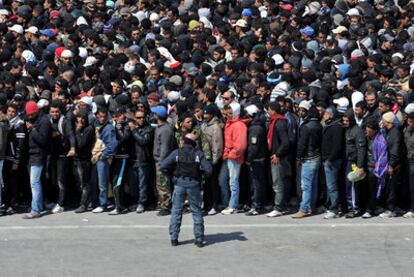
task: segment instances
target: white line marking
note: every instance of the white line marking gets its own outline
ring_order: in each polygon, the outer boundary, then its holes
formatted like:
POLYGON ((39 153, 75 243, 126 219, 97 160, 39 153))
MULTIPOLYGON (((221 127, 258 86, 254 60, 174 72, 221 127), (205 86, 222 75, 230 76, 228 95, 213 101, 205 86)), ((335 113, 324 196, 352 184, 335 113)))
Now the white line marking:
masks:
MULTIPOLYGON (((308 224, 222 224, 224 225, 216 224, 207 224, 205 228, 212 229, 238 229, 261 228, 310 228, 308 227, 315 228, 355 228, 386 227, 394 228, 397 227, 414 227, 414 223, 367 223, 363 224, 353 223, 339 223, 334 225, 328 224, 306 223, 308 224)), ((32 226, 1 226, 0 231, 15 230, 39 230, 82 229, 163 229, 168 228, 168 225, 53 225, 49 226, 45 225, 36 225, 32 226)), ((193 228, 193 225, 182 225, 182 228, 193 228)))

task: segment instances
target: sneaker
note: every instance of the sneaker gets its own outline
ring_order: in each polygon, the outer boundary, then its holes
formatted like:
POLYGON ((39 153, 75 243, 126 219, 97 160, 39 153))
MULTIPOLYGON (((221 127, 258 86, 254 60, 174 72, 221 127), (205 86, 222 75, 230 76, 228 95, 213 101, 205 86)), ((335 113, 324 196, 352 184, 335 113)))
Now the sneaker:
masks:
POLYGON ((365 212, 362 216, 363 219, 367 219, 372 218, 372 214, 369 212, 365 212))
POLYGON ((284 215, 284 213, 280 211, 276 210, 274 210, 266 214, 267 217, 278 217, 284 215))
POLYGON ((62 213, 64 210, 64 208, 58 204, 56 204, 52 211, 53 214, 62 213))
POLYGON ((194 243, 198 248, 201 248, 205 246, 206 244, 207 243, 203 240, 196 239, 194 243))
POLYGON ((254 216, 259 215, 259 212, 255 209, 251 209, 244 215, 249 216, 254 216))
POLYGON ((219 212, 214 208, 213 208, 209 210, 207 214, 211 216, 214 215, 215 215, 219 212))
POLYGON ((171 240, 171 246, 173 246, 174 247, 179 245, 179 243, 177 239, 173 239, 175 240, 171 240))
POLYGON ((145 210, 143 205, 142 204, 138 204, 137 208, 136 209, 136 213, 143 213, 144 211, 145 210))
POLYGON ((324 219, 335 219, 339 217, 340 216, 336 213, 331 211, 327 211, 324 216, 324 219))
POLYGON ((379 215, 382 218, 389 218, 396 217, 396 213, 392 211, 387 210, 387 211, 384 212, 379 215))
POLYGON ((10 215, 17 213, 16 212, 16 210, 11 206, 10 206, 6 209, 5 214, 10 215))
POLYGON ((236 209, 235 209, 228 207, 223 210, 221 212, 222 215, 227 215, 234 214, 236 213, 236 209))
POLYGON ((26 214, 21 218, 26 219, 33 219, 38 218, 40 217, 40 213, 34 211, 30 211, 32 212, 26 214))
POLYGON ((348 212, 345 214, 345 218, 352 219, 350 218, 355 218, 356 214, 356 212, 350 211, 352 212, 348 212))
POLYGON ((405 218, 414 218, 414 212, 409 211, 409 212, 406 213, 402 216, 405 218))
POLYGON ((105 208, 98 206, 100 207, 96 207, 96 208, 92 210, 92 213, 103 213, 105 210, 105 208))
POLYGON ((87 211, 87 210, 86 206, 82 205, 80 206, 73 212, 78 213, 83 213, 87 211))
POLYGON ((116 209, 113 209, 110 213, 109 211, 108 215, 118 215, 122 214, 122 212, 115 208, 116 209))
POLYGON ((306 213, 302 211, 300 211, 296 212, 296 213, 292 215, 292 218, 299 219, 297 218, 302 218, 306 217, 310 215, 310 213, 306 213))
POLYGON ((165 216, 170 215, 170 211, 167 209, 161 209, 157 214, 157 216, 165 216))

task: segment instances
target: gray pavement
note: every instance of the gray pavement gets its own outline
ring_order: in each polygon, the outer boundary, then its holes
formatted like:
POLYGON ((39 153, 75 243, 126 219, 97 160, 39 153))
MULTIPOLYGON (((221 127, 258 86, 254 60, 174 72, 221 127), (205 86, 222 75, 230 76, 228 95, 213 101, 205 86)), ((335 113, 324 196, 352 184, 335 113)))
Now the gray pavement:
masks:
POLYGON ((57 215, 50 215, 31 221, 21 219, 21 215, 0 217, 0 276, 203 276, 367 276, 414 276, 414 221, 401 218, 387 219, 376 218, 365 220, 358 218, 349 220, 344 218, 328 221, 323 219, 321 215, 295 221, 288 216, 270 219, 263 216, 247 217, 242 214, 225 216, 221 215, 206 218, 206 240, 208 245, 200 250, 193 245, 191 215, 185 215, 180 238, 181 244, 174 248, 169 245, 168 226, 169 217, 157 217, 153 211, 139 215, 134 213, 113 217, 106 214, 97 215, 89 213, 78 215, 70 211, 57 215))

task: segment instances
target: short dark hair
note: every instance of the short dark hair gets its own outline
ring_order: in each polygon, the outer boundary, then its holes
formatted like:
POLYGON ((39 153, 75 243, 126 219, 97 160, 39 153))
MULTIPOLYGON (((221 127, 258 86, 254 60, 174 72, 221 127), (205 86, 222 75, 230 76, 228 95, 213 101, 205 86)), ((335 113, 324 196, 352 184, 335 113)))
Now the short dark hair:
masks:
POLYGON ((276 102, 271 102, 270 104, 269 102, 268 108, 274 111, 278 114, 281 114, 281 109, 280 105, 276 102))

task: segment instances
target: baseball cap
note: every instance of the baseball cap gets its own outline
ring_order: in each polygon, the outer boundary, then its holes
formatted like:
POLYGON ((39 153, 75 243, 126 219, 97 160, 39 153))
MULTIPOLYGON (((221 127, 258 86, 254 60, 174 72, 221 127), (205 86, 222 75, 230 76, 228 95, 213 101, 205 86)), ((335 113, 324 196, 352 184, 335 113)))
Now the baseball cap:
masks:
POLYGON ((314 33, 314 29, 311 27, 307 26, 307 27, 300 29, 300 33, 306 34, 308 36, 312 36, 314 33))
POLYGON ((158 105, 160 106, 151 107, 151 112, 162 118, 167 118, 167 110, 164 106, 158 105))
POLYGON ((18 24, 14 24, 16 25, 12 25, 14 26, 7 28, 11 31, 13 31, 19 34, 23 34, 24 30, 22 26, 18 24))
POLYGON ((56 32, 52 29, 42 29, 44 30, 40 30, 40 34, 41 34, 50 38, 54 38, 56 36, 56 32))
POLYGON ((348 31, 348 29, 346 27, 342 26, 338 26, 338 27, 332 30, 332 33, 336 34, 340 34, 346 31, 348 31))
POLYGON ((235 26, 244 28, 247 27, 247 23, 244 19, 240 19, 236 22, 235 26))
POLYGON ((38 34, 39 33, 39 29, 35 26, 32 26, 25 30, 26 33, 38 34))

